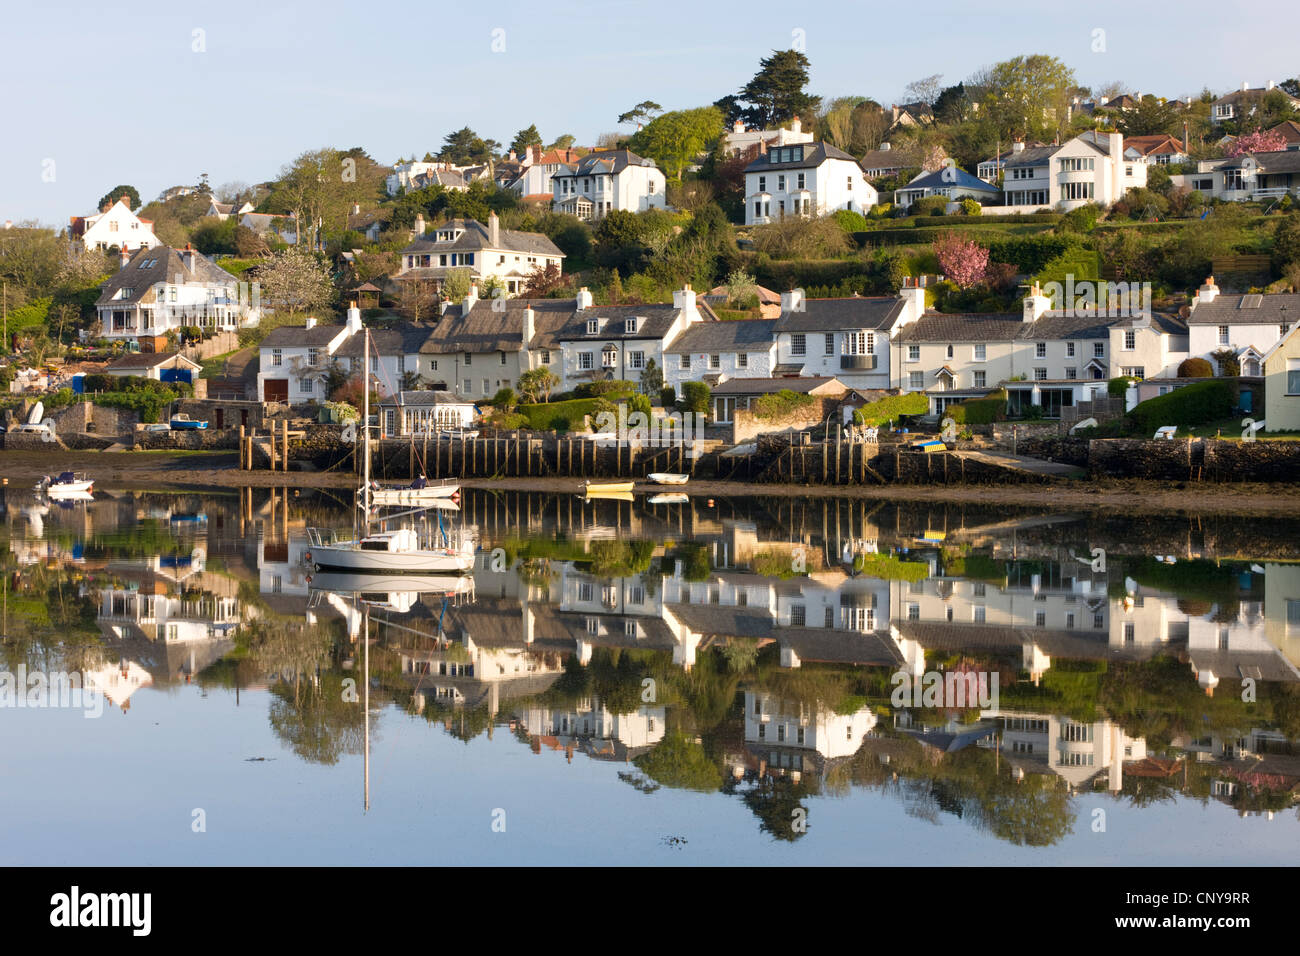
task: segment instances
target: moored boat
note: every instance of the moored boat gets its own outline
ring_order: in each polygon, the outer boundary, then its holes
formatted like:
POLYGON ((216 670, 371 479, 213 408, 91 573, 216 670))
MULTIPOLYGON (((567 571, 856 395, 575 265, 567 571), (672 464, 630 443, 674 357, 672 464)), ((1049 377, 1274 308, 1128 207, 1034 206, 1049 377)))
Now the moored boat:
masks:
POLYGON ((93 490, 93 480, 84 474, 66 471, 54 476, 46 476, 36 485, 36 490, 43 493, 50 498, 73 497, 71 496, 83 497, 93 490))
POLYGON ((589 497, 630 494, 633 490, 635 482, 630 480, 617 482, 597 482, 585 481, 582 486, 584 494, 589 497))
POLYGON ((657 484, 672 485, 682 485, 687 483, 690 475, 674 473, 652 473, 647 476, 650 481, 657 484))

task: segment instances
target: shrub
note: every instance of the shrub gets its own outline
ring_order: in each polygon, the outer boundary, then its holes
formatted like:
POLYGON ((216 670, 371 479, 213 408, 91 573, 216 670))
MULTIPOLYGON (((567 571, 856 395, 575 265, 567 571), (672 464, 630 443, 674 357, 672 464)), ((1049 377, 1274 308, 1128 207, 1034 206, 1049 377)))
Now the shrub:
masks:
POLYGON ((755 414, 758 418, 770 421, 785 419, 801 409, 805 409, 814 404, 815 400, 813 396, 786 389, 777 392, 763 395, 756 400, 755 414))
POLYGON ((943 216, 950 199, 944 196, 929 196, 915 201, 909 208, 908 212, 909 216, 943 216))
POLYGON ((970 197, 965 197, 960 202, 960 211, 962 215, 969 216, 977 216, 982 215, 982 206, 978 201, 970 197))
POLYGON ((600 380, 582 384, 576 387, 574 393, 575 398, 595 398, 617 393, 622 394, 636 391, 639 387, 637 383, 619 380, 600 380))
POLYGON ((1211 353, 1211 357, 1219 369, 1219 375, 1223 377, 1235 377, 1240 375, 1240 363, 1236 354, 1232 349, 1224 348, 1211 353))
POLYGON ((508 387, 503 387, 492 397, 491 404, 496 408, 508 411, 514 407, 517 403, 517 396, 513 389, 508 387))
POLYGON ((902 415, 922 415, 928 412, 929 405, 927 396, 920 392, 911 392, 900 395, 887 396, 863 406, 855 411, 854 419, 857 424, 872 427, 876 427, 898 418, 902 415))
POLYGON ((860 232, 865 231, 870 227, 866 218, 860 213, 848 210, 838 210, 832 214, 832 218, 848 233, 860 232))
POLYGON ((711 392, 708 384, 701 382, 685 382, 683 386, 682 403, 682 411, 689 411, 698 414, 708 414, 711 392))
POLYGON ((1056 233, 1089 233, 1096 227, 1099 214, 1099 207, 1093 203, 1088 203, 1063 215, 1060 221, 1055 228, 1056 233))
POLYGON ((1205 359, 1196 357, 1184 360, 1178 367, 1177 374, 1179 378, 1214 378, 1214 369, 1211 363, 1205 359))
POLYGON ((1005 418, 1007 395, 1005 390, 1000 389, 983 398, 971 399, 956 405, 949 406, 945 413, 959 424, 989 424, 1005 418))
POLYGON ((1125 375, 1109 379, 1107 389, 1109 397, 1116 397, 1120 398, 1124 397, 1130 384, 1135 380, 1131 377, 1125 375))
POLYGON ((1140 403, 1128 413, 1128 419, 1139 433, 1154 434, 1156 429, 1164 426, 1195 427, 1226 418, 1230 415, 1235 399, 1232 387, 1225 381, 1211 380, 1175 389, 1167 394, 1140 403))
POLYGON ((1016 265, 1022 273, 1038 274, 1050 261, 1059 257, 1078 242, 1076 238, 1068 236, 1046 235, 1030 235, 997 239, 989 243, 990 259, 1016 265))
POLYGON ((666 386, 660 392, 660 405, 667 410, 676 406, 676 394, 675 389, 671 386, 666 386))

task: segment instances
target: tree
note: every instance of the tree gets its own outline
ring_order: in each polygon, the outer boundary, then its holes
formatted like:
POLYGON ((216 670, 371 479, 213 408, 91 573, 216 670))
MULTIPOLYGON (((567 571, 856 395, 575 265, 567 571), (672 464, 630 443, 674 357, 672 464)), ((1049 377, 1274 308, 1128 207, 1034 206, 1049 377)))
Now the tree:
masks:
POLYGON ((965 289, 972 287, 984 279, 988 269, 989 251, 972 240, 963 239, 954 231, 945 234, 933 243, 933 250, 945 275, 955 281, 960 288, 965 289))
POLYGON ((715 105, 695 109, 668 112, 654 119, 632 136, 629 144, 632 151, 657 162, 669 177, 680 180, 684 169, 699 154, 707 151, 722 134, 722 114, 715 105))
POLYGON ((1230 348, 1223 348, 1211 353, 1211 357, 1218 368, 1220 377, 1238 377, 1241 373, 1240 362, 1235 351, 1230 348))
POLYGON ((417 279, 398 282, 396 303, 399 313, 413 321, 417 322, 437 316, 438 293, 433 290, 431 284, 417 279))
POLYGON ((510 144, 510 150, 521 157, 529 146, 543 146, 543 141, 535 125, 530 125, 529 127, 518 132, 510 144))
POLYGON ((576 140, 572 134, 563 134, 554 141, 549 148, 562 150, 571 148, 576 140))
POLYGON ((756 128, 771 128, 787 123, 797 116, 806 116, 811 120, 820 106, 820 97, 808 95, 804 90, 809 81, 808 71, 811 64, 805 54, 794 50, 783 50, 760 60, 760 69, 735 97, 726 97, 714 104, 723 111, 727 124, 741 118, 756 128))
POLYGON ((530 403, 549 402, 551 392, 559 383, 559 378, 546 367, 539 367, 523 372, 519 377, 517 383, 520 394, 527 398, 530 403))
POLYGON ((141 201, 138 191, 134 186, 123 184, 115 187, 103 196, 99 201, 98 208, 102 209, 105 204, 114 204, 121 198, 127 198, 129 208, 134 211, 141 207, 141 201))
POLYGON ((563 286, 565 280, 557 263, 551 262, 545 266, 536 268, 526 280, 521 294, 527 298, 541 298, 549 296, 555 290, 563 286))
POLYGON ((1140 98, 1134 108, 1121 111, 1116 118, 1116 126, 1127 136, 1148 135, 1166 133, 1170 133, 1181 125, 1181 120, 1175 108, 1153 95, 1148 94, 1140 98))
POLYGON ((647 100, 639 103, 630 110, 621 114, 618 118, 618 124, 641 124, 652 118, 653 114, 662 113, 662 107, 654 101, 647 100))
POLYGON ((946 125, 955 125, 966 122, 972 118, 975 112, 972 101, 963 82, 956 85, 945 88, 940 92, 931 104, 934 121, 946 125))
POLYGON ((273 254, 268 262, 262 266, 259 277, 263 298, 271 303, 284 305, 291 311, 300 313, 325 310, 334 304, 336 294, 329 271, 317 256, 294 246, 273 254))
POLYGON ((933 111, 933 107, 942 92, 941 81, 943 75, 935 74, 908 83, 904 90, 905 95, 911 103, 920 103, 933 111))
POLYGON ((649 358, 643 369, 640 378, 641 391, 646 395, 658 397, 662 392, 664 384, 663 370, 658 367, 653 358, 649 358))
POLYGON ((1194 357, 1184 360, 1178 367, 1177 374, 1178 378, 1211 378, 1214 374, 1214 369, 1210 362, 1202 358, 1194 357))
POLYGON ((454 304, 462 302, 468 294, 472 280, 472 270, 467 267, 457 267, 448 270, 444 278, 441 290, 442 298, 454 304))
POLYGON ((708 413, 711 394, 709 386, 703 382, 684 382, 682 388, 682 402, 683 410, 703 415, 708 413))
POLYGON ((1285 137, 1279 131, 1269 131, 1259 130, 1236 137, 1224 152, 1227 157, 1237 157, 1250 153, 1282 151, 1288 147, 1285 137))
POLYGON ((473 130, 467 126, 445 136, 443 146, 438 155, 438 160, 458 165, 468 165, 485 162, 492 158, 491 151, 488 142, 479 137, 473 130))
POLYGON ((1046 138, 1065 128, 1067 111, 1076 83, 1074 72, 1056 57, 1036 54, 1028 56, 1020 56, 996 64, 979 79, 986 89, 982 105, 987 104, 987 111, 997 125, 998 131, 1004 140, 1015 138, 1046 138))

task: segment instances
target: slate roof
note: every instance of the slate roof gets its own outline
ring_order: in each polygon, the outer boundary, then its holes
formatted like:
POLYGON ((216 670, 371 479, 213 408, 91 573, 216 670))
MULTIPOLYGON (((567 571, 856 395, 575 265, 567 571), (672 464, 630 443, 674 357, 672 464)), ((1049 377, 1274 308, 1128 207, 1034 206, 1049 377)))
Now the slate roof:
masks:
POLYGON ((775 332, 835 331, 850 330, 888 330, 904 307, 903 299, 896 296, 884 297, 860 297, 813 299, 804 299, 802 311, 783 311, 776 321, 775 332))
POLYGON ((904 151, 891 149, 878 149, 866 151, 859 163, 865 170, 903 168, 909 165, 904 151))
POLYGON ((156 246, 149 249, 139 249, 130 259, 126 266, 110 276, 103 286, 96 305, 105 305, 117 301, 127 304, 139 300, 146 290, 158 283, 169 282, 185 284, 190 282, 227 287, 236 286, 239 280, 199 253, 193 253, 194 272, 188 270, 180 253, 171 247, 156 246), (131 288, 131 299, 114 300, 114 296, 123 288, 131 288), (151 263, 147 268, 143 267, 146 262, 151 263))
POLYGON ((580 312, 575 310, 567 323, 553 336, 556 342, 589 340, 598 341, 613 339, 644 340, 661 340, 668 332, 681 310, 671 304, 595 306, 580 312), (593 318, 602 319, 600 330, 592 336, 587 333, 587 321, 593 318), (627 333, 624 328, 627 320, 635 317, 642 319, 635 333, 627 333))
MULTIPOLYGON (((433 333, 435 327, 433 323, 404 322, 396 326, 370 329, 371 347, 372 354, 387 355, 405 355, 417 353, 433 333)), ((353 335, 335 351, 337 357, 362 357, 364 348, 363 335, 353 335)))
POLYGON ((639 166, 657 168, 653 161, 639 156, 628 149, 602 151, 589 153, 570 165, 568 170, 557 171, 552 178, 601 175, 606 174, 616 174, 630 166, 639 166))
POLYGON ((1300 171, 1300 150, 1282 150, 1276 151, 1246 153, 1223 161, 1213 166, 1212 169, 1230 169, 1247 165, 1248 159, 1257 165, 1260 171, 1266 174, 1295 173, 1300 171))
POLYGON ((808 394, 825 386, 838 386, 842 392, 848 389, 835 377, 808 377, 749 378, 745 377, 732 378, 716 386, 711 393, 715 395, 758 395, 779 392, 785 390, 808 394))
POLYGON ((418 350, 424 354, 516 352, 523 350, 524 313, 530 305, 534 311, 534 338, 529 347, 554 348, 553 335, 569 323, 576 311, 574 299, 506 299, 506 312, 493 311, 494 300, 479 300, 466 316, 461 305, 450 306, 435 324, 418 350))
POLYGON ((111 372, 131 369, 140 370, 146 370, 158 367, 178 358, 194 368, 200 368, 199 364, 177 352, 147 353, 125 353, 111 362, 104 368, 104 372, 111 372))
POLYGON ((1212 325, 1255 324, 1264 325, 1288 323, 1294 325, 1300 322, 1300 294, 1232 294, 1226 295, 1221 293, 1211 303, 1197 302, 1186 319, 1188 325, 1212 325))
POLYGON ((1037 320, 1031 323, 1021 323, 1022 329, 1017 338, 1039 340, 1108 339, 1109 329, 1116 321, 1116 317, 1093 313, 1076 314, 1048 311, 1037 320))
POLYGON ((1008 313, 963 313, 957 314, 927 313, 918 320, 903 327, 895 338, 901 343, 1010 341, 1020 336, 1024 331, 1025 324, 1020 315, 1008 313))
POLYGON ((510 252, 564 258, 563 254, 548 237, 542 234, 499 229, 499 243, 495 247, 490 244, 488 227, 474 219, 453 219, 434 227, 435 234, 418 237, 402 250, 403 254, 447 253, 452 252, 474 252, 487 249, 497 249, 510 252), (453 241, 436 241, 436 233, 449 228, 462 230, 460 235, 453 241))
POLYGON ((718 352, 723 351, 742 351, 755 346, 770 346, 774 339, 775 319, 756 319, 750 320, 707 322, 694 323, 679 335, 664 351, 670 353, 718 352))
POLYGON ((923 172, 903 186, 899 187, 899 191, 927 188, 937 189, 957 187, 991 193, 1001 193, 999 188, 976 177, 956 166, 930 172, 923 172))
POLYGON ((282 347, 325 347, 346 327, 342 325, 317 325, 309 329, 302 325, 281 326, 271 331, 259 344, 259 348, 282 347))
MULTIPOLYGON (((758 158, 745 167, 744 173, 761 173, 772 170, 805 169, 818 167, 828 159, 837 159, 849 161, 861 167, 857 160, 850 154, 827 143, 790 144, 794 146, 803 145, 803 160, 797 161, 774 163, 769 161, 771 152, 758 158)), ((780 149, 791 148, 787 147, 774 147, 771 149, 780 149)))
POLYGON ((391 397, 381 401, 380 405, 423 406, 452 405, 468 405, 473 403, 457 397, 455 393, 449 391, 419 390, 401 390, 399 398, 395 403, 391 397))

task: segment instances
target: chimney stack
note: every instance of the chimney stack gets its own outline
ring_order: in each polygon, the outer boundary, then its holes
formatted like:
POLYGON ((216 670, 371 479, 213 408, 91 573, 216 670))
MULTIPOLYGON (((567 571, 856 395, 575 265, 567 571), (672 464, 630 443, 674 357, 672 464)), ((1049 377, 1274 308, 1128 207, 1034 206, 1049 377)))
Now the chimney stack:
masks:
POLYGON ((1024 323, 1031 323, 1035 321, 1050 309, 1052 305, 1051 299, 1043 295, 1041 287, 1036 281, 1023 302, 1023 311, 1022 318, 1024 323))
POLYGON ((128 265, 131 257, 130 251, 124 246, 120 248, 120 268, 123 269, 128 265))
POLYGON ((576 295, 576 310, 580 311, 590 309, 593 304, 593 297, 588 288, 584 286, 579 289, 576 295))
POLYGON ((479 299, 479 287, 476 281, 470 284, 469 291, 464 300, 461 315, 467 316, 479 299))
POLYGON ((361 211, 360 204, 356 202, 352 203, 352 215, 359 215, 361 211))
POLYGON ((500 248, 500 231, 499 218, 495 212, 492 212, 489 217, 488 227, 489 237, 489 244, 492 249, 500 248))
POLYGON ((917 278, 910 277, 904 277, 903 286, 899 294, 906 304, 906 321, 910 322, 920 318, 925 312, 925 289, 917 278))
POLYGON ((1193 304, 1194 308, 1196 304, 1213 302, 1218 295, 1220 290, 1214 282, 1214 278, 1212 275, 1207 278, 1205 282, 1198 290, 1196 298, 1193 304))
POLYGON ((793 290, 781 293, 781 309, 782 313, 795 312, 804 312, 804 294, 802 289, 791 289, 793 290))
POLYGON ((674 308, 685 311, 687 322, 692 322, 699 318, 696 301, 696 294, 688 283, 684 285, 682 289, 673 291, 673 302, 674 308))
POLYGON ((346 314, 346 325, 351 335, 359 332, 362 328, 361 313, 354 300, 350 305, 346 314))
POLYGON ((308 316, 305 321, 305 329, 309 330, 315 328, 317 321, 315 317, 308 316))
POLYGON ((525 308, 523 317, 522 340, 523 346, 526 350, 535 334, 535 312, 531 305, 525 308))
POLYGON ((426 226, 422 213, 417 213, 415 220, 413 229, 415 238, 420 238, 425 234, 426 226))

